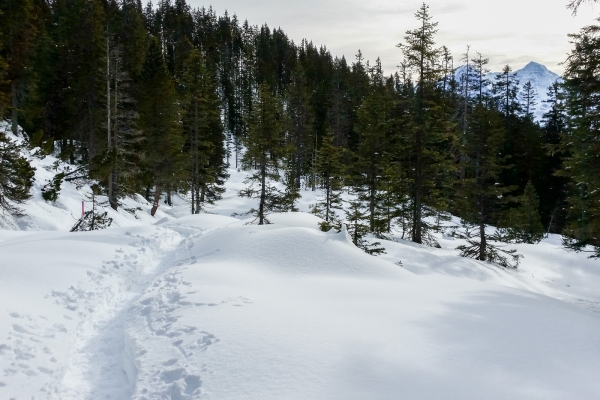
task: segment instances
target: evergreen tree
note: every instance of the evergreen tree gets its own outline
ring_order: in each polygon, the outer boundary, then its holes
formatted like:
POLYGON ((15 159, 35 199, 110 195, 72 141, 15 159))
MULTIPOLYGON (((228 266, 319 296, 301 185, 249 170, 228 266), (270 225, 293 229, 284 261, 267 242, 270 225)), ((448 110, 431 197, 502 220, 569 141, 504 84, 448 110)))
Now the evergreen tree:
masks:
POLYGON ((600 258, 600 130, 600 111, 599 102, 600 84, 597 78, 597 72, 600 67, 600 60, 597 55, 600 44, 600 25, 585 26, 578 34, 570 35, 574 46, 565 63, 565 76, 566 105, 569 125, 561 140, 560 149, 563 156, 563 164, 559 174, 569 179, 566 199, 568 221, 563 232, 566 236, 564 244, 570 250, 591 252, 591 257, 600 258), (585 246, 592 246, 591 250, 585 246))
POLYGON ((338 213, 342 208, 343 203, 341 193, 343 186, 343 167, 341 163, 341 149, 334 145, 334 136, 332 132, 328 131, 322 142, 321 148, 318 150, 315 169, 323 190, 323 194, 312 207, 311 212, 325 221, 319 224, 321 230, 328 231, 333 228, 339 231, 341 222, 338 213))
POLYGON ((437 31, 437 23, 432 22, 428 6, 424 3, 415 15, 420 24, 418 28, 406 32, 405 43, 397 45, 402 49, 405 59, 404 64, 414 76, 415 89, 413 98, 412 119, 410 126, 410 156, 412 189, 411 200, 413 208, 412 227, 412 241, 423 244, 425 221, 424 206, 435 207, 440 201, 440 185, 447 185, 449 181, 437 179, 444 175, 439 172, 452 170, 451 159, 447 150, 454 137, 454 127, 441 101, 439 83, 441 72, 439 65, 440 50, 435 47, 434 36, 437 31))
POLYGON ((369 221, 369 230, 379 236, 388 228, 382 217, 381 193, 382 189, 382 179, 386 166, 386 156, 388 151, 389 139, 393 128, 391 114, 393 107, 392 98, 384 85, 382 70, 378 59, 375 66, 371 72, 371 91, 365 99, 357 114, 358 118, 355 128, 360 138, 355 161, 353 182, 354 190, 358 195, 359 199, 365 203, 368 211, 369 221))
POLYGON ((218 199, 223 190, 221 187, 223 183, 222 178, 225 173, 223 163, 223 129, 220 117, 219 100, 216 93, 215 81, 206 64, 206 60, 197 49, 193 49, 185 63, 182 86, 184 87, 184 132, 186 136, 186 148, 189 155, 189 184, 191 192, 192 206, 192 213, 198 214, 203 208, 205 202, 211 204, 218 199))
POLYGON ((543 238, 545 231, 540 219, 539 206, 539 199, 532 183, 528 182, 522 195, 516 198, 516 202, 520 205, 518 207, 510 209, 501 224, 506 227, 507 240, 519 243, 527 243, 531 244, 538 243, 543 238))
POLYGON ((150 187, 154 187, 154 202, 151 212, 152 216, 156 213, 163 190, 171 190, 181 186, 183 137, 181 133, 175 88, 164 61, 160 43, 156 37, 150 37, 147 54, 142 71, 138 101, 139 113, 139 126, 143 134, 144 169, 146 184, 150 187))
POLYGON ((270 212, 278 210, 281 204, 282 192, 272 183, 280 181, 279 173, 282 151, 284 144, 284 128, 285 124, 281 100, 273 93, 267 84, 260 84, 248 120, 248 134, 245 139, 246 151, 242 158, 242 166, 247 170, 255 169, 245 181, 248 187, 240 192, 240 196, 257 199, 259 203, 257 209, 251 209, 248 213, 255 216, 259 225, 268 224, 267 216, 270 212))
POLYGON ((16 216, 22 216, 22 210, 17 206, 24 203, 31 197, 30 190, 33 184, 35 169, 30 165, 28 160, 20 155, 21 148, 3 132, 0 132, 0 212, 6 212, 11 215, 16 216))
POLYGON ((0 57, 5 59, 8 64, 7 71, 9 85, 12 132, 16 135, 18 131, 19 119, 23 106, 24 100, 29 90, 28 86, 32 77, 28 72, 38 37, 41 22, 39 18, 40 10, 34 0, 5 0, 0 7, 0 38, 3 42, 0 46, 0 57))
POLYGON ((369 233, 369 218, 366 212, 364 211, 363 202, 357 199, 349 201, 345 211, 348 231, 354 245, 371 255, 378 255, 386 252, 381 246, 380 242, 369 243, 364 237, 369 233))
POLYGON ((543 223, 549 233, 561 233, 565 219, 565 197, 566 177, 556 175, 562 168, 562 160, 563 156, 560 152, 561 136, 566 132, 567 120, 563 91, 558 81, 548 88, 548 100, 549 110, 544 115, 542 123, 543 127, 541 141, 546 154, 542 157, 540 169, 544 172, 538 190, 540 201, 540 211, 543 223))
POLYGON ((467 245, 457 247, 462 256, 495 263, 505 267, 513 267, 518 265, 519 256, 511 250, 504 250, 490 243, 490 236, 486 229, 486 225, 497 221, 498 214, 501 209, 500 198, 513 188, 502 187, 498 183, 498 179, 505 165, 501 151, 504 140, 504 131, 500 114, 492 107, 487 106, 480 100, 475 106, 473 110, 466 141, 464 142, 462 152, 468 156, 465 178, 459 181, 457 189, 457 205, 465 225, 470 228, 475 227, 474 235, 469 228, 466 235, 467 245))

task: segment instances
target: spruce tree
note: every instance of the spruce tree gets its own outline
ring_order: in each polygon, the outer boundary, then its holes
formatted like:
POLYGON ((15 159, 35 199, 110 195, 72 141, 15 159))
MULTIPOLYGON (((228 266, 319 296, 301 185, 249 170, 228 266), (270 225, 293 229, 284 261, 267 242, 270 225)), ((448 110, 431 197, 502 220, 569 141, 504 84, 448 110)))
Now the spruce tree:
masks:
POLYGON ((437 31, 437 23, 432 22, 428 6, 424 3, 414 15, 420 24, 418 28, 406 32, 405 44, 398 44, 404 55, 404 65, 409 73, 414 76, 415 90, 412 99, 412 120, 409 126, 410 143, 408 148, 412 173, 410 178, 412 182, 411 199, 413 208, 412 227, 412 241, 419 243, 424 242, 425 216, 426 206, 435 207, 440 203, 440 185, 448 185, 447 176, 439 172, 452 170, 453 166, 448 149, 454 140, 455 128, 448 115, 448 111, 441 100, 439 82, 442 72, 439 66, 440 49, 436 48, 434 38, 437 31), (443 181, 438 178, 445 176, 443 181))
POLYGON ((185 63, 182 82, 183 92, 184 118, 184 131, 186 139, 186 149, 189 159, 189 185, 191 192, 192 214, 198 214, 203 208, 205 203, 211 204, 218 199, 222 191, 222 177, 225 172, 223 164, 223 129, 220 117, 219 100, 216 93, 215 80, 207 66, 205 57, 196 49, 192 49, 185 63))
POLYGON ((315 170, 317 174, 323 193, 321 197, 317 198, 317 202, 312 207, 311 212, 324 220, 319 225, 320 229, 324 231, 328 231, 333 228, 339 231, 341 221, 337 211, 342 210, 343 203, 341 193, 343 186, 343 167, 341 163, 341 149, 334 145, 334 134, 328 129, 326 136, 323 138, 321 146, 317 153, 316 166, 315 170))
POLYGON ((392 130, 392 123, 391 114, 393 107, 392 97, 384 84, 381 66, 379 58, 371 72, 371 85, 370 92, 365 98, 362 105, 357 113, 358 118, 355 128, 360 139, 354 165, 353 187, 360 200, 364 202, 369 214, 369 230, 380 237, 388 228, 382 217, 381 193, 382 189, 382 179, 386 166, 386 156, 389 149, 389 140, 392 130))
POLYGON ((23 106, 23 100, 28 92, 28 71, 36 45, 41 22, 39 18, 40 11, 33 0, 5 0, 0 7, 0 38, 3 42, 0 46, 0 57, 4 58, 8 64, 7 71, 9 85, 12 132, 16 135, 18 131, 19 121, 23 106))
POLYGON ((574 46, 565 63, 565 75, 566 107, 568 115, 568 127, 561 137, 560 150, 563 156, 563 164, 559 174, 568 178, 567 193, 567 223, 563 232, 565 236, 564 244, 569 250, 590 252, 591 257, 600 258, 600 156, 600 129, 600 110, 599 103, 600 84, 597 78, 597 72, 600 67, 600 60, 597 56, 600 45, 600 25, 585 26, 578 34, 570 35, 574 46))
POLYGON ((11 215, 16 216, 23 216, 22 210, 17 206, 26 202, 31 197, 30 190, 33 184, 35 169, 30 164, 28 160, 21 156, 21 148, 3 132, 0 132, 0 212, 6 212, 11 215))
POLYGON ((248 118, 248 134, 244 141, 246 149, 241 161, 244 169, 252 171, 244 182, 249 186, 238 194, 242 197, 258 199, 258 207, 251 209, 248 213, 256 217, 259 225, 268 224, 267 216, 270 212, 277 211, 281 204, 281 192, 274 183, 280 180, 279 170, 284 142, 284 130, 285 124, 281 99, 271 92, 271 88, 266 84, 261 84, 253 102, 253 107, 248 118))
POLYGON ((549 106, 548 111, 544 114, 542 122, 542 143, 545 153, 541 160, 541 168, 544 172, 538 190, 540 198, 540 210, 543 223, 549 233, 561 233, 565 220, 565 199, 566 177, 556 175, 562 168, 562 160, 563 156, 560 152, 561 137, 567 130, 567 117, 565 107, 564 91, 559 83, 556 82, 548 88, 548 98, 546 102, 549 106))
POLYGON ((150 37, 147 54, 142 71, 138 98, 139 120, 139 127, 143 134, 142 148, 144 153, 144 169, 146 184, 150 187, 154 187, 154 203, 150 214, 155 215, 163 191, 181 187, 183 178, 181 165, 182 161, 183 138, 181 132, 175 87, 165 64, 159 40, 154 37, 150 37))
POLYGON ((506 227, 508 241, 515 241, 518 243, 525 243, 534 244, 539 242, 543 238, 545 231, 540 219, 539 206, 539 199, 532 183, 528 181, 523 194, 515 199, 519 206, 508 210, 506 217, 500 223, 506 227))
POLYGON ((474 106, 467 134, 467 139, 463 144, 462 152, 467 155, 465 178, 460 180, 457 185, 457 206, 464 224, 468 228, 466 235, 467 244, 457 247, 463 257, 469 257, 498 264, 505 267, 514 267, 518 265, 519 256, 511 250, 505 250, 491 243, 491 238, 485 226, 498 220, 498 214, 501 209, 500 198, 513 188, 502 187, 498 183, 498 179, 505 166, 505 161, 501 153, 505 132, 503 128, 503 120, 497 110, 482 101, 478 101, 474 106), (470 229, 475 227, 474 234, 470 229))
POLYGON ((348 232, 355 246, 372 255, 378 255, 386 252, 381 246, 380 242, 369 243, 364 237, 369 233, 369 217, 364 208, 363 202, 355 198, 347 202, 347 206, 345 210, 347 226, 348 232))

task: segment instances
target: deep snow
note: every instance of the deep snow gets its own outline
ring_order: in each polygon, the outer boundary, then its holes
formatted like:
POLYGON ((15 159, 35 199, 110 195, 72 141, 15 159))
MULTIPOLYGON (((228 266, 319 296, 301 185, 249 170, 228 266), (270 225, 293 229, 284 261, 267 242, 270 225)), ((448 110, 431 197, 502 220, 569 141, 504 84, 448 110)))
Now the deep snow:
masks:
MULTIPOLYGON (((201 215, 190 215, 187 202, 177 196, 174 208, 161 204, 157 218, 150 218, 145 201, 127 200, 136 213, 109 211, 116 223, 105 231, 68 233, 87 189, 66 183, 56 205, 42 201, 39 187, 56 172, 44 169, 56 159, 31 160, 38 168, 34 198, 24 207, 30 215, 22 220, 3 217, 4 227, 0 234, 0 399, 379 399, 600 399, 600 338, 600 264, 580 254, 566 253, 560 246, 560 236, 551 236, 538 245, 516 245, 525 258, 517 272, 458 257, 455 248, 461 240, 439 235, 441 250, 402 241, 382 241, 388 254, 372 257, 355 248, 344 233, 324 233, 317 230, 318 218, 304 212, 271 215, 272 226, 257 226, 229 215, 249 209, 251 202, 236 195, 245 174, 232 169, 224 199, 201 215)), ((318 193, 305 191, 299 207, 305 212, 318 193)))

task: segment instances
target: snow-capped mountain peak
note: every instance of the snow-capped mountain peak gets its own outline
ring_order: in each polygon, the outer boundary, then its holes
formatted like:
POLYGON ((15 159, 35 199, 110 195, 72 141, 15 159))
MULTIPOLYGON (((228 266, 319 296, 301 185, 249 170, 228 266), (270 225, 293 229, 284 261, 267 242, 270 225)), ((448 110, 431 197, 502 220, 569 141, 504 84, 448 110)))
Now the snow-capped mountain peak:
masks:
MULTIPOLYGON (((534 113, 534 119, 538 122, 542 120, 543 116, 548 110, 548 106, 545 102, 548 98, 547 94, 549 86, 562 78, 559 75, 549 69, 544 65, 534 61, 531 61, 522 68, 513 72, 519 82, 519 91, 522 91, 525 84, 530 82, 536 94, 536 103, 534 113)), ((476 74, 472 66, 467 67, 463 65, 459 67, 455 70, 455 78, 459 81, 464 77, 468 69, 472 74, 476 74)), ((486 90, 491 90, 491 86, 500 72, 488 72, 485 78, 489 81, 490 85, 486 90)))

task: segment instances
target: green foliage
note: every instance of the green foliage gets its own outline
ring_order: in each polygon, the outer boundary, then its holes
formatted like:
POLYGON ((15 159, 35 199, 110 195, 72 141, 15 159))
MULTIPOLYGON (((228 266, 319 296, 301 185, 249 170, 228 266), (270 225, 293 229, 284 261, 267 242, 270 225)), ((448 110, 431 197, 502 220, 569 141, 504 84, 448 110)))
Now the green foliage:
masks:
POLYGON ((367 214, 364 210, 362 202, 356 199, 349 201, 347 209, 345 210, 348 232, 354 245, 371 255, 379 255, 385 253, 385 249, 381 247, 381 242, 376 242, 370 243, 364 238, 369 232, 369 227, 368 223, 369 219, 367 214))
POLYGON ((318 179, 323 190, 323 196, 317 198, 317 202, 312 205, 311 212, 324 220, 320 225, 320 229, 324 231, 328 231, 333 228, 339 231, 340 227, 340 217, 337 212, 342 209, 343 202, 341 196, 341 192, 343 188, 343 182, 342 177, 343 171, 343 167, 341 163, 341 150, 333 144, 334 138, 332 132, 328 131, 317 154, 315 166, 315 172, 318 176, 318 179))
POLYGON ((501 226, 505 227, 506 233, 506 239, 509 241, 514 241, 518 243, 524 243, 535 244, 542 240, 545 233, 544 228, 541 222, 539 211, 539 199, 533 185, 529 181, 523 193, 524 194, 515 199, 519 206, 508 210, 505 217, 501 222, 501 226))
POLYGON ((41 190, 42 194, 42 198, 47 201, 55 202, 59 195, 61 189, 61 185, 65 176, 65 173, 59 173, 54 176, 52 180, 48 180, 47 182, 41 190))
POLYGON ((35 169, 29 164, 28 160, 21 156, 20 152, 20 148, 15 142, 11 140, 2 132, 0 132, 0 212, 6 212, 11 215, 16 216, 22 216, 22 210, 17 206, 24 203, 31 197, 30 190, 33 184, 35 169))
POLYGON ((184 173, 181 167, 183 160, 182 148, 184 144, 179 116, 175 87, 165 64, 159 40, 154 37, 150 37, 146 57, 142 71, 138 99, 139 121, 139 127, 143 134, 143 141, 141 145, 144 156, 143 170, 147 185, 155 187, 154 207, 152 211, 153 216, 158 206, 158 201, 163 190, 172 190, 181 187, 184 173))
POLYGON ((596 78, 600 60, 597 56, 600 46, 600 26, 594 25, 583 28, 579 34, 570 35, 575 45, 565 64, 565 73, 566 107, 569 117, 569 127, 562 135, 560 149, 563 156, 562 167, 558 174, 568 179, 566 203, 567 207, 566 212, 568 220, 563 232, 567 237, 564 243, 567 248, 576 251, 591 252, 592 257, 600 258, 600 106, 598 95, 600 91, 600 83, 596 78))
POLYGON ((272 183, 280 181, 280 157, 285 154, 284 119, 283 108, 280 98, 273 94, 267 84, 259 85, 252 110, 247 121, 248 127, 248 134, 244 142, 247 149, 242 158, 242 166, 247 170, 253 170, 245 181, 248 186, 238 194, 242 197, 258 199, 258 208, 254 208, 248 212, 256 217, 259 225, 269 223, 266 217, 270 212, 281 210, 282 195, 278 188, 272 183))
POLYGON ((97 185, 91 185, 92 192, 88 195, 86 195, 88 202, 92 204, 92 210, 85 212, 84 214, 71 229, 70 232, 101 230, 110 227, 113 221, 112 218, 108 217, 108 212, 96 212, 98 205, 97 198, 101 193, 100 187, 97 185))
POLYGON ((183 105, 183 131, 186 142, 185 149, 188 159, 187 163, 188 176, 187 180, 192 196, 192 213, 199 213, 206 203, 212 204, 219 199, 224 191, 222 186, 227 176, 224 163, 224 150, 223 146, 224 136, 220 117, 219 100, 217 96, 215 80, 213 75, 206 65, 206 59, 196 48, 189 52, 188 58, 184 61, 181 83, 181 97, 183 105))
POLYGON ((439 84, 443 70, 439 67, 443 60, 443 50, 435 47, 435 35, 437 31, 437 23, 432 22, 428 6, 424 3, 414 15, 420 26, 405 33, 405 43, 397 45, 402 49, 404 60, 401 65, 404 78, 403 86, 407 89, 413 88, 412 81, 417 86, 412 91, 404 90, 404 105, 407 117, 400 119, 407 138, 404 151, 408 159, 411 185, 410 198, 413 209, 412 226, 412 242, 423 243, 424 238, 424 209, 426 204, 432 207, 444 205, 444 189, 451 185, 453 176, 447 172, 454 170, 452 155, 447 151, 455 142, 455 124, 452 119, 453 111, 444 100, 439 84))

